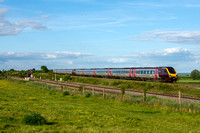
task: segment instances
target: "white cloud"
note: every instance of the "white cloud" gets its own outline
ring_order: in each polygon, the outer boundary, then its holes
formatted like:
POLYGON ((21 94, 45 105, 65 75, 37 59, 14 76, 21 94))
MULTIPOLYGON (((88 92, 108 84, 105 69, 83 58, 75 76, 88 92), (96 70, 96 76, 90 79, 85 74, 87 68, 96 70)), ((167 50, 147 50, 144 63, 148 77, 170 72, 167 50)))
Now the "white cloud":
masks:
POLYGON ((185 53, 189 52, 189 50, 184 48, 177 47, 175 48, 170 48, 164 49, 163 55, 173 54, 174 53, 185 53))
POLYGON ((71 65, 73 64, 73 61, 68 61, 68 64, 71 65))
POLYGON ((140 37, 136 37, 133 39, 138 40, 145 41, 156 40, 164 42, 172 43, 185 44, 200 44, 200 31, 170 31, 154 30, 156 31, 151 31, 143 32, 141 36, 140 37))
POLYGON ((124 63, 128 61, 126 58, 112 58, 114 59, 110 59, 106 60, 109 62, 116 63, 124 63))
POLYGON ((60 59, 66 59, 77 58, 85 56, 89 56, 93 54, 88 53, 72 52, 63 52, 47 53, 43 53, 23 52, 25 53, 21 52, 0 52, 0 61, 17 60, 43 60, 60 59))
POLYGON ((74 56, 84 56, 87 55, 85 56, 89 55, 88 56, 93 54, 87 53, 73 52, 63 51, 59 51, 61 52, 55 52, 56 54, 61 55, 74 56))
POLYGON ((0 2, 3 2, 5 0, 0 0, 0 2))
POLYGON ((38 22, 33 21, 30 19, 23 19, 17 22, 12 22, 8 21, 5 17, 5 15, 8 11, 10 9, 6 8, 0 8, 0 36, 16 35, 23 31, 26 28, 31 28, 33 29, 42 31, 47 30, 47 27, 42 24, 38 22))
POLYGON ((58 57, 54 54, 45 54, 43 57, 46 59, 56 59, 58 57))

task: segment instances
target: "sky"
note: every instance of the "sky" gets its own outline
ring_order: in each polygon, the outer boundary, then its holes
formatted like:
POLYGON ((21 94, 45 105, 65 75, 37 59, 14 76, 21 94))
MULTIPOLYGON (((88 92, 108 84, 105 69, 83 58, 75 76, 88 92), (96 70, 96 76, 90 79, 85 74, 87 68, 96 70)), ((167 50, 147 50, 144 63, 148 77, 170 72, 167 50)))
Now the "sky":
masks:
POLYGON ((190 72, 195 69, 200 70, 200 0, 161 0, 157 1, 153 0, 0 0, 0 70, 4 70, 15 69, 15 70, 40 69, 40 66, 45 65, 50 69, 104 68, 142 67, 173 66, 178 73, 186 72, 190 72))

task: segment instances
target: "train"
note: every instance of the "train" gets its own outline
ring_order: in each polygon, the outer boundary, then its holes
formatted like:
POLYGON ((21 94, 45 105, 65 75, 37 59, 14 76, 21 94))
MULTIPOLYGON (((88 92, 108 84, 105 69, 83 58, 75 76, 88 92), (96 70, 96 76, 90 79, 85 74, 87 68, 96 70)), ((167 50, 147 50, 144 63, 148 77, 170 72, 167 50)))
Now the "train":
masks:
POLYGON ((156 80, 164 82, 176 82, 178 78, 178 75, 176 71, 173 67, 131 67, 129 68, 102 68, 84 69, 55 69, 52 71, 56 74, 68 74, 78 76, 98 77, 116 78, 123 79, 127 79, 144 81, 149 80, 156 80))

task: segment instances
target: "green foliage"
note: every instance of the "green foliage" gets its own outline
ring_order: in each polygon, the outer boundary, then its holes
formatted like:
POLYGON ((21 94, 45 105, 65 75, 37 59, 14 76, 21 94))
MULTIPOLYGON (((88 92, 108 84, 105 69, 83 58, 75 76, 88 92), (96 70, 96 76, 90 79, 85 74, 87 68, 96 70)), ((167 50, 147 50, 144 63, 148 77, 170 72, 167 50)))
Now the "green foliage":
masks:
POLYGON ((146 96, 147 88, 143 88, 143 102, 147 101, 146 100, 146 96))
POLYGON ((84 87, 84 86, 82 85, 78 87, 80 88, 77 90, 82 92, 84 87))
POLYGON ((22 124, 23 123, 27 125, 42 125, 46 123, 46 122, 45 118, 40 115, 40 114, 36 112, 32 112, 29 114, 24 116, 22 120, 22 124))
POLYGON ((91 95, 91 92, 86 92, 85 98, 86 97, 87 98, 91 97, 92 93, 91 95))
POLYGON ((49 71, 47 67, 48 66, 43 66, 45 65, 41 66, 41 69, 43 73, 47 73, 49 71))
POLYGON ((66 74, 65 76, 64 74, 63 81, 67 81, 71 80, 71 76, 68 74, 66 74))
POLYGON ((149 83, 146 84, 146 89, 149 90, 152 88, 152 85, 149 83))
POLYGON ((63 91, 63 96, 71 95, 70 94, 70 92, 66 91, 64 93, 63 91))
POLYGON ((123 84, 120 88, 121 92, 122 97, 125 93, 125 86, 123 84))
POLYGON ((192 71, 191 74, 190 74, 193 80, 198 80, 196 79, 200 78, 200 72, 196 69, 192 71))
POLYGON ((48 79, 52 80, 53 78, 54 80, 54 75, 53 70, 49 70, 48 73, 48 79))

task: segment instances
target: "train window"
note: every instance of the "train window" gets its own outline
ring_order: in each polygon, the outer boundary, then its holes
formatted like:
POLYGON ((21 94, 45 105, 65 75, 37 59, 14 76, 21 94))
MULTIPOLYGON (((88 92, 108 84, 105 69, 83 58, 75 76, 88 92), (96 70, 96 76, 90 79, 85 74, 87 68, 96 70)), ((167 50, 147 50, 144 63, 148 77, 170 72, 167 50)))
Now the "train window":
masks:
POLYGON ((149 71, 147 71, 147 74, 149 74, 149 71))
POLYGON ((141 74, 144 74, 144 71, 141 71, 141 74))
POLYGON ((152 74, 155 74, 155 71, 153 69, 152 74))
POLYGON ((144 71, 144 74, 147 74, 147 71, 144 71))

